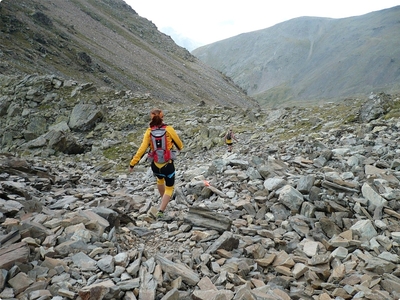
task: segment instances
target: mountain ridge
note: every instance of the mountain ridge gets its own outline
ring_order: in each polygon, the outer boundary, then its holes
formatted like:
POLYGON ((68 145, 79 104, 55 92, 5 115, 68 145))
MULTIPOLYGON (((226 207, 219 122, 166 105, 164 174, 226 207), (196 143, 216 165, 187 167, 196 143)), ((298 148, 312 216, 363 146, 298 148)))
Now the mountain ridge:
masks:
POLYGON ((312 17, 302 17, 286 21, 265 29, 243 34, 195 49, 191 52, 202 61, 225 74, 261 103, 278 104, 311 100, 316 101, 367 95, 371 92, 384 91, 390 93, 399 91, 400 62, 395 59, 400 56, 400 24, 397 20, 400 12, 400 5, 396 7, 359 16, 339 19, 312 17))
POLYGON ((39 73, 40 75, 53 74, 82 82, 93 82, 97 85, 143 93, 148 93, 153 97, 169 103, 196 104, 202 103, 244 107, 258 105, 250 98, 228 78, 217 71, 207 66, 192 55, 185 49, 176 45, 170 37, 158 31, 153 23, 139 16, 131 7, 121 0, 83 0, 42 2, 37 0, 29 1, 24 0, 16 2, 9 0, 0 2, 0 22, 1 52, 0 73, 6 75, 39 73))

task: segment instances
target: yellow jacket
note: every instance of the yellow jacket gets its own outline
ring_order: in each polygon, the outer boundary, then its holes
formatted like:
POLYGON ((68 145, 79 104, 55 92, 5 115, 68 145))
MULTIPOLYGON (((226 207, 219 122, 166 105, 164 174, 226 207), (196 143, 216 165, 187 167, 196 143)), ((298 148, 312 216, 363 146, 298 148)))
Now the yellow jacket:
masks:
MULTIPOLYGON (((150 147, 151 151, 154 151, 153 146, 151 142, 151 128, 148 128, 144 134, 143 139, 141 145, 134 156, 133 157, 130 162, 130 166, 134 166, 138 163, 145 153, 148 148, 150 147)), ((167 149, 171 150, 173 149, 175 145, 178 150, 182 150, 184 146, 178 135, 172 126, 166 125, 165 130, 166 130, 167 142, 167 149)), ((160 164, 156 163, 156 165, 163 165, 166 163, 160 164)))

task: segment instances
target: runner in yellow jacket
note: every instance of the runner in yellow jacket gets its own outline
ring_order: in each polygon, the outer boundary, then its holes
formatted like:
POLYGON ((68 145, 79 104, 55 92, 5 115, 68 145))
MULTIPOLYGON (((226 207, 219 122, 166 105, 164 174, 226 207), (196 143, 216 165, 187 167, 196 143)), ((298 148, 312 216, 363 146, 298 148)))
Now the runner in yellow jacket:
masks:
POLYGON ((129 166, 129 171, 132 172, 134 167, 145 154, 148 148, 151 148, 147 158, 152 161, 151 168, 157 179, 157 187, 161 197, 161 202, 159 210, 157 214, 157 218, 161 218, 164 217, 164 212, 172 196, 175 182, 175 171, 174 160, 176 157, 176 150, 180 151, 184 147, 182 142, 178 135, 172 126, 167 125, 163 123, 163 112, 159 109, 153 109, 150 113, 151 120, 149 124, 149 127, 144 134, 141 145, 131 160, 129 166), (155 139, 151 132, 158 129, 161 130, 165 130, 165 136, 155 139), (166 143, 162 147, 166 149, 156 151, 157 143, 166 143))

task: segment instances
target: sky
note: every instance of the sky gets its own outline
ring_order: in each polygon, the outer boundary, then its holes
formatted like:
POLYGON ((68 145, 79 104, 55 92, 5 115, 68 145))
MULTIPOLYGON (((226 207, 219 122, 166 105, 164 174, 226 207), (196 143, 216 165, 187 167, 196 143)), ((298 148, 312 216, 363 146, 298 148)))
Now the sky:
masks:
POLYGON ((204 0, 200 1, 186 0, 125 0, 139 15, 151 21, 157 26, 158 30, 171 36, 178 45, 188 48, 194 48, 228 38, 243 33, 267 28, 279 23, 295 18, 305 16, 336 18, 342 18, 361 15, 371 12, 400 5, 400 0, 240 0, 204 0))

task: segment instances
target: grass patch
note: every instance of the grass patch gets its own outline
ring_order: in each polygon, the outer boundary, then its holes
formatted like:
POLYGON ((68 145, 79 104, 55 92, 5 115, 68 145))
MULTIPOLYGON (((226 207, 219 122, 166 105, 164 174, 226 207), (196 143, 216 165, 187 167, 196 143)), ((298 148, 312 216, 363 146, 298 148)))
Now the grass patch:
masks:
POLYGON ((130 159, 132 155, 132 150, 133 150, 129 143, 128 142, 119 145, 113 146, 104 150, 103 153, 104 157, 110 160, 117 161, 125 161, 130 159))
POLYGON ((282 84, 282 85, 274 87, 260 94, 252 95, 252 97, 258 101, 262 106, 270 107, 274 108, 275 107, 279 107, 284 106, 289 103, 294 99, 291 95, 291 89, 286 84, 282 84))
POLYGON ((387 119, 396 118, 400 118, 400 100, 396 100, 398 101, 393 101, 389 103, 388 112, 384 117, 384 119, 389 120, 387 119))

